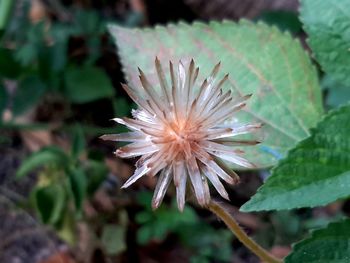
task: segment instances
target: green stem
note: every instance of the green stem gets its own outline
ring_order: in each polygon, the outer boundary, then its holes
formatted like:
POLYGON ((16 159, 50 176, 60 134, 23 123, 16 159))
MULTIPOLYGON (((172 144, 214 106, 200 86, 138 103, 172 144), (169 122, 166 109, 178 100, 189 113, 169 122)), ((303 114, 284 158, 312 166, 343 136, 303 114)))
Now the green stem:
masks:
POLYGON ((0 0, 0 30, 4 30, 10 17, 12 10, 13 4, 17 1, 15 0, 0 0))
POLYGON ((263 262, 270 263, 282 263, 282 260, 276 258, 259 245, 245 233, 243 229, 239 226, 235 219, 219 204, 217 202, 211 201, 208 207, 210 211, 217 215, 227 226, 240 241, 253 253, 260 258, 263 262))

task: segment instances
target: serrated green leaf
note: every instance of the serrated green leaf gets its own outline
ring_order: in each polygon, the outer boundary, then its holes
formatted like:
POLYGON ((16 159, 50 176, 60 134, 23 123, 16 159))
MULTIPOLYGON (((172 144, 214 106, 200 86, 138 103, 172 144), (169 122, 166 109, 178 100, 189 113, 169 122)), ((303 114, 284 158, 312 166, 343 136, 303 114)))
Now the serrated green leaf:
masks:
POLYGON ((329 224, 327 228, 314 231, 310 237, 294 245, 292 253, 285 258, 285 263, 299 263, 306 262, 310 263, 314 262, 321 263, 341 263, 350 262, 350 234, 350 220, 345 220, 343 221, 329 224))
POLYGON ((339 109, 330 112, 318 125, 316 129, 313 129, 310 137, 300 142, 294 149, 289 152, 287 157, 279 162, 279 164, 273 169, 272 174, 264 184, 252 198, 252 199, 241 207, 241 211, 251 211, 291 209, 296 208, 321 206, 345 197, 350 196, 350 128, 350 105, 346 105, 339 109))
POLYGON ((56 184, 46 186, 35 189, 34 194, 34 198, 36 206, 37 211, 43 223, 48 224, 55 224, 61 219, 64 214, 63 212, 65 205, 66 198, 65 191, 62 185, 56 184))
POLYGON ((223 77, 225 73, 230 73, 230 88, 234 95, 254 93, 246 107, 233 117, 244 123, 249 122, 261 122, 265 124, 263 131, 264 135, 264 141, 260 146, 246 148, 246 157, 260 167, 267 167, 272 165, 292 147, 299 141, 309 135, 309 130, 319 119, 322 113, 321 95, 316 73, 301 45, 287 33, 282 33, 274 27, 270 27, 262 23, 256 24, 245 21, 239 23, 225 22, 213 22, 209 24, 195 23, 191 25, 183 23, 143 30, 122 28, 117 26, 110 26, 110 31, 116 41, 123 66, 126 78, 131 86, 136 87, 140 86, 138 78, 137 66, 141 68, 149 77, 150 82, 156 86, 158 82, 156 78, 154 60, 157 55, 160 59, 168 72, 168 60, 176 62, 180 59, 187 61, 193 58, 200 68, 199 81, 203 81, 209 74, 215 64, 221 61, 222 69, 219 77, 223 77))
POLYGON ((107 253, 110 255, 114 255, 118 254, 126 249, 125 237, 126 231, 125 227, 124 226, 112 225, 105 225, 103 229, 101 241, 105 248, 107 253))
POLYGON ((65 95, 74 103, 87 103, 101 98, 110 97, 114 95, 114 90, 110 80, 104 71, 96 67, 90 66, 86 66, 81 68, 75 67, 69 67, 65 73, 65 95))
POLYGON ((28 173, 37 168, 43 166, 50 164, 55 164, 59 166, 63 166, 63 167, 68 164, 68 159, 66 155, 60 148, 54 147, 48 147, 36 152, 31 155, 25 160, 23 162, 18 170, 17 169, 16 176, 18 178, 20 178, 24 176, 28 173))
POLYGON ((13 99, 13 112, 16 116, 20 114, 37 104, 45 92, 46 86, 37 75, 30 75, 32 76, 27 76, 20 80, 19 84, 13 99))
POLYGON ((350 54, 349 50, 350 36, 350 0, 335 1, 333 0, 301 0, 301 11, 300 18, 309 37, 308 42, 312 49, 316 58, 326 72, 347 86, 350 87, 350 54))

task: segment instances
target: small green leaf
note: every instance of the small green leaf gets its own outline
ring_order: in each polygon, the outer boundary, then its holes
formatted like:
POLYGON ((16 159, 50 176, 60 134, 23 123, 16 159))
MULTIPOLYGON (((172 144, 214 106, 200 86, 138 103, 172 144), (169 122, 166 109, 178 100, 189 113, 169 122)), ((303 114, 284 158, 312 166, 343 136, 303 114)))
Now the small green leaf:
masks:
POLYGON ((53 184, 48 186, 38 188, 34 190, 34 198, 36 206, 37 211, 43 223, 48 224, 55 224, 60 221, 64 213, 63 213, 66 201, 65 191, 62 185, 57 184, 53 184))
POLYGON ((82 207, 84 200, 86 196, 87 188, 87 181, 85 173, 81 170, 81 169, 77 168, 68 171, 68 176, 70 184, 74 199, 74 203, 77 211, 81 212, 82 207))
POLYGON ((113 100, 113 102, 114 116, 118 117, 122 117, 127 116, 130 114, 130 110, 131 110, 130 104, 124 97, 120 97, 113 100))
POLYGON ((97 35, 102 33, 105 29, 104 25, 101 20, 98 13, 96 11, 92 10, 88 10, 78 9, 80 10, 76 10, 75 17, 75 23, 74 25, 75 33, 81 35, 86 35, 90 37, 94 35, 97 35))
POLYGON ((302 29, 302 25, 298 18, 298 14, 293 12, 287 11, 280 10, 276 11, 267 11, 262 13, 258 18, 258 19, 263 21, 271 25, 274 25, 278 27, 282 30, 287 30, 291 32, 292 33, 299 33, 302 29))
POLYGON ((65 73, 65 95, 74 103, 86 103, 103 98, 107 97, 111 97, 114 95, 114 91, 113 87, 109 78, 104 71, 96 67, 87 66, 80 68, 71 66, 73 67, 69 67, 65 73))
POLYGON ((323 77, 322 82, 322 86, 326 91, 327 89, 327 94, 325 100, 326 105, 329 107, 334 108, 344 104, 349 101, 350 101, 350 88, 345 86, 341 84, 329 75, 327 75, 323 77))
POLYGON ((63 213, 63 217, 62 219, 56 227, 55 231, 59 237, 71 246, 74 247, 76 244, 78 237, 77 232, 77 228, 76 230, 77 224, 76 219, 73 213, 71 213, 67 208, 63 213))
POLYGON ((13 55, 13 51, 8 49, 2 48, 0 48, 0 76, 7 78, 13 79, 17 77, 20 74, 21 70, 21 66, 15 60, 13 55))
POLYGON ((15 2, 12 0, 1 0, 0 3, 0 29, 1 31, 5 30, 6 27, 11 17, 12 12, 13 8, 15 2))
POLYGON ((45 84, 41 81, 39 77, 35 75, 31 75, 33 76, 28 76, 20 80, 19 84, 13 99, 13 112, 16 116, 20 114, 37 104, 44 93, 46 88, 45 84))
POLYGON ((31 171, 41 166, 44 166, 50 164, 55 164, 58 166, 66 166, 68 163, 68 158, 64 152, 59 148, 55 147, 48 147, 30 155, 26 160, 24 160, 20 167, 17 171, 16 176, 18 178, 20 178, 24 176, 31 171))
POLYGON ((164 240, 168 233, 176 231, 183 228, 186 225, 192 226, 198 224, 198 218, 195 212, 192 208, 188 206, 184 209, 183 213, 179 213, 175 201, 171 207, 170 207, 165 204, 155 211, 152 210, 150 204, 153 195, 149 192, 144 191, 139 193, 137 197, 138 203, 144 207, 144 210, 136 215, 136 221, 143 226, 141 226, 137 233, 137 240, 139 244, 145 244, 152 239, 157 240, 164 240))
POLYGON ((0 123, 2 118, 3 117, 1 117, 4 110, 6 108, 8 96, 7 92, 5 88, 1 82, 0 80, 0 123))
POLYGON ((350 262, 350 234, 350 219, 343 221, 329 224, 327 228, 314 231, 310 237, 294 245, 292 253, 285 258, 285 263, 300 263, 304 262, 331 263, 341 263, 350 262))
POLYGON ((272 174, 264 184, 252 198, 252 199, 241 207, 241 211, 251 211, 292 209, 296 208, 321 206, 345 197, 350 196, 350 118, 350 105, 346 105, 339 109, 331 111, 318 125, 316 129, 313 129, 310 137, 300 142, 294 149, 289 152, 287 157, 279 162, 279 164, 273 169, 272 174))
POLYGON ((328 93, 326 100, 327 105, 331 107, 337 107, 340 105, 342 105, 350 101, 350 88, 348 87, 340 86, 329 90, 328 93))
POLYGON ((350 53, 349 49, 350 37, 350 0, 334 1, 336 0, 302 0, 300 18, 309 37, 308 42, 312 49, 317 60, 321 65, 325 72, 331 75, 339 81, 349 87, 350 87, 350 53))
POLYGON ((88 182, 87 183, 87 191, 89 196, 93 195, 95 192, 106 178, 108 174, 108 169, 104 163, 99 161, 89 160, 89 162, 85 170, 87 177, 88 182))
POLYGON ((38 50, 36 46, 32 43, 27 43, 25 44, 16 50, 15 58, 20 64, 24 66, 28 66, 36 59, 38 54, 38 50))
POLYGON ((50 51, 51 67, 53 72, 58 72, 62 70, 63 70, 66 65, 67 61, 67 55, 68 43, 70 35, 72 35, 73 31, 73 30, 70 25, 64 24, 55 23, 51 27, 50 33, 52 38, 54 39, 54 44, 50 47, 50 51))
POLYGON ((153 226, 150 225, 152 224, 147 224, 149 225, 144 225, 139 228, 137 234, 137 243, 141 245, 145 245, 152 239, 153 235, 152 230, 153 232, 153 226))
POLYGON ((238 96, 242 94, 253 94, 252 98, 248 101, 247 106, 233 116, 234 120, 243 123, 253 122, 265 124, 262 131, 264 139, 261 145, 244 148, 246 157, 259 168, 272 166, 291 148, 298 142, 309 135, 309 128, 314 126, 323 114, 321 98, 321 93, 315 69, 312 65, 309 58, 298 41, 294 40, 289 33, 282 33, 275 27, 271 27, 261 23, 255 24, 244 20, 237 23, 227 21, 219 22, 184 24, 186 23, 172 24, 165 27, 159 26, 152 29, 133 29, 110 25, 109 29, 116 42, 126 78, 130 86, 134 88, 140 87, 137 67, 141 68, 148 77, 151 84, 159 89, 159 81, 155 72, 154 60, 156 56, 161 59, 165 72, 168 72, 170 60, 176 63, 181 59, 186 63, 193 57, 200 70, 197 83, 202 82, 210 73, 215 64, 221 61, 221 70, 217 78, 222 77, 229 72, 229 81, 224 88, 230 90, 233 96, 238 96))
POLYGON ((78 157, 84 150, 86 145, 85 138, 83 130, 81 126, 77 125, 74 129, 73 132, 72 151, 72 155, 74 158, 78 158, 78 157))
POLYGON ((122 252, 126 249, 125 237, 126 231, 124 226, 112 225, 105 225, 103 229, 101 241, 105 248, 107 253, 110 255, 116 255, 122 252))

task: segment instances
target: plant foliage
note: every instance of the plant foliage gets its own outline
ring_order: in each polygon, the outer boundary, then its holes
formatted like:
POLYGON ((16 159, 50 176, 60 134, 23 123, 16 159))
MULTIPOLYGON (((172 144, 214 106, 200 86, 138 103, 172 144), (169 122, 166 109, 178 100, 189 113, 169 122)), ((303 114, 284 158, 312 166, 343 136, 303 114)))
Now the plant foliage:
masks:
POLYGON ((327 228, 317 230, 312 233, 310 237, 294 245, 292 253, 285 258, 285 263, 315 262, 322 263, 343 263, 350 261, 350 249, 349 245, 350 241, 350 237, 348 233, 350 232, 350 220, 344 220, 339 222, 329 224, 327 228))
POLYGON ((301 0, 301 11, 300 18, 304 24, 304 28, 308 34, 308 41, 314 53, 316 59, 327 73, 348 87, 350 87, 350 54, 349 50, 350 34, 350 1, 348 0, 337 1, 331 0, 301 0))
POLYGON ((156 85, 157 81, 154 66, 154 60, 157 55, 164 64, 168 61, 188 60, 194 58, 200 69, 200 82, 204 76, 208 76, 214 64, 221 61, 222 67, 222 74, 230 73, 230 88, 233 94, 254 94, 245 108, 234 116, 241 122, 260 122, 265 124, 262 144, 246 150, 247 158, 259 167, 267 167, 272 165, 292 147, 299 141, 309 135, 309 128, 315 125, 322 113, 321 96, 316 73, 301 45, 287 33, 282 33, 277 29, 261 23, 257 24, 246 21, 235 23, 226 21, 221 23, 213 22, 208 24, 196 23, 190 25, 182 23, 142 30, 129 29, 116 26, 110 26, 110 31, 116 41, 123 66, 126 78, 131 86, 139 86, 137 67, 141 68, 147 76, 151 76, 150 82, 156 85))
POLYGON ((350 105, 346 105, 329 113, 318 125, 311 133, 311 136, 299 143, 294 149, 289 152, 287 157, 279 162, 279 164, 273 169, 272 174, 252 199, 241 208, 242 211, 250 211, 291 209, 296 208, 321 206, 350 195, 349 189, 350 183, 350 116, 350 105))

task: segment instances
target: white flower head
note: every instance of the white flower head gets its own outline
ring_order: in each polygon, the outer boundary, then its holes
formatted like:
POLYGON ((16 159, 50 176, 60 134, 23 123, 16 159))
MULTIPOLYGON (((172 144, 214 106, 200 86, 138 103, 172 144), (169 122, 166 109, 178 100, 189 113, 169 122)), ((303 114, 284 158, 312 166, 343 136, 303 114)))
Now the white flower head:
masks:
POLYGON ((159 60, 156 57, 155 64, 160 86, 159 92, 150 84, 145 75, 139 68, 142 87, 135 89, 123 84, 123 88, 140 108, 132 111, 133 118, 114 118, 116 122, 127 126, 131 131, 126 133, 105 135, 100 138, 107 140, 132 142, 126 146, 117 149, 116 155, 122 158, 141 156, 137 162, 135 172, 121 188, 126 188, 145 175, 154 176, 159 175, 151 206, 155 209, 158 208, 172 180, 176 188, 178 209, 182 211, 184 207, 187 181, 191 182, 196 198, 201 206, 206 206, 210 200, 210 194, 208 184, 208 179, 223 198, 230 199, 220 179, 230 184, 236 184, 240 178, 222 160, 253 169, 252 164, 241 156, 242 152, 235 146, 253 145, 259 142, 235 139, 235 136, 248 133, 261 127, 261 124, 251 124, 223 123, 228 119, 232 119, 233 115, 246 105, 246 101, 251 95, 242 96, 233 98, 230 91, 224 92, 222 88, 229 75, 219 80, 216 77, 220 67, 220 62, 215 66, 210 76, 198 87, 196 81, 199 73, 199 69, 192 60, 186 68, 180 60, 177 71, 170 61, 170 69, 171 87, 168 83, 159 60))

